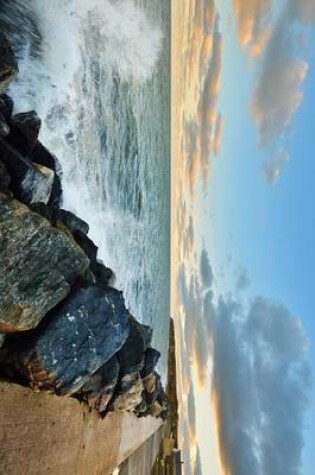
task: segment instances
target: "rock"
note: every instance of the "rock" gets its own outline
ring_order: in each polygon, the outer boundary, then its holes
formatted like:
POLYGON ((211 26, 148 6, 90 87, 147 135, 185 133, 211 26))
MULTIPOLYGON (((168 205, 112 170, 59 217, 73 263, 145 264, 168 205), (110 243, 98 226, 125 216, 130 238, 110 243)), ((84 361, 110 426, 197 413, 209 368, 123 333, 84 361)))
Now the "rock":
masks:
POLYGON ((108 287, 110 282, 114 275, 112 270, 104 265, 102 261, 98 260, 91 262, 90 269, 98 285, 105 288, 108 287))
POLYGON ((150 347, 146 349, 144 367, 141 372, 141 378, 145 378, 151 374, 155 368, 157 364, 160 357, 160 352, 157 350, 153 348, 150 347))
POLYGON ((97 256, 98 248, 90 238, 85 234, 78 230, 78 231, 73 232, 73 237, 74 237, 76 241, 83 250, 90 260, 92 262, 96 261, 97 256))
POLYGON ((51 195, 54 181, 54 172, 51 170, 39 164, 33 164, 19 153, 9 144, 7 142, 0 138, 0 158, 5 165, 11 177, 11 183, 10 188, 16 198, 26 204, 41 202, 48 203, 51 195))
POLYGON ((4 117, 7 123, 9 123, 11 119, 13 111, 14 104, 12 98, 6 94, 1 94, 0 97, 0 111, 4 117))
POLYGON ((150 414, 151 416, 156 418, 160 417, 163 411, 163 406, 160 405, 158 401, 154 401, 150 409, 150 414))
POLYGON ((52 209, 59 209, 62 204, 62 191, 61 180, 57 173, 55 173, 54 177, 54 181, 52 187, 51 194, 48 202, 48 206, 52 209))
POLYGON ((19 336, 15 344, 17 351, 14 358, 17 362, 16 367, 33 389, 51 390, 61 395, 69 396, 75 393, 89 381, 90 377, 116 353, 124 343, 129 334, 128 312, 125 306, 122 293, 112 288, 106 292, 95 286, 86 288, 79 288, 62 303, 50 312, 36 330, 23 337, 19 336))
POLYGON ((113 356, 98 370, 93 374, 80 390, 79 397, 88 403, 88 406, 100 412, 105 412, 108 404, 112 397, 118 380, 119 372, 119 364, 116 356, 113 356))
POLYGON ((0 331, 6 332, 27 330, 36 326, 50 309, 52 308, 68 295, 72 284, 76 281, 78 277, 84 274, 90 262, 72 238, 68 238, 65 234, 52 227, 49 222, 19 202, 0 193, 0 331))
POLYGON ((0 137, 6 137, 9 133, 10 132, 10 128, 7 123, 5 118, 1 111, 0 112, 0 137))
POLYGON ((18 73, 18 65, 11 47, 10 47, 9 43, 2 33, 0 33, 0 94, 7 88, 10 83, 18 73))
POLYGON ((4 333, 0 333, 0 348, 2 347, 5 341, 6 334, 4 333))
POLYGON ((55 175, 53 171, 41 165, 37 164, 33 164, 33 166, 28 170, 20 184, 19 194, 22 201, 27 204, 41 202, 45 204, 49 202, 51 194, 54 181, 55 175))
POLYGON ((128 374, 139 373, 142 369, 144 365, 146 348, 150 343, 152 334, 152 330, 148 326, 140 324, 129 314, 130 333, 125 343, 117 355, 120 366, 120 371, 123 376, 128 374))
POLYGON ((4 191, 8 189, 10 185, 11 179, 10 175, 9 175, 5 166, 0 159, 0 191, 4 191))
POLYGON ((30 155, 30 160, 35 163, 42 165, 54 171, 55 175, 50 198, 48 202, 48 206, 52 208, 58 209, 62 204, 62 193, 61 178, 62 174, 61 167, 58 160, 56 156, 50 152, 38 141, 37 141, 36 145, 31 154, 30 155))
POLYGON ((60 209, 55 212, 54 218, 56 222, 60 221, 69 228, 72 233, 78 232, 78 231, 82 233, 83 234, 88 234, 89 229, 89 225, 84 221, 71 212, 63 209, 60 209))
POLYGON ((31 161, 42 165, 48 168, 49 168, 55 172, 60 175, 61 173, 61 167, 58 160, 56 156, 49 151, 48 150, 41 142, 37 141, 37 142, 30 156, 31 161))
POLYGON ((10 124, 10 132, 6 140, 20 153, 24 156, 28 156, 34 149, 37 143, 40 129, 41 125, 41 121, 35 111, 30 111, 17 114, 12 117, 10 124))
POLYGON ((137 406, 139 406, 142 402, 143 382, 138 374, 129 374, 124 376, 120 382, 120 386, 118 390, 117 394, 115 394, 109 406, 109 411, 125 411, 134 412, 137 406))
POLYGON ((157 381, 155 373, 152 373, 144 379, 143 380, 144 387, 147 393, 148 392, 150 394, 154 393, 157 387, 157 381))
POLYGON ((53 224, 53 218, 52 211, 48 206, 41 202, 35 202, 37 203, 33 203, 29 204, 29 208, 36 213, 40 215, 46 219, 52 224, 53 224))

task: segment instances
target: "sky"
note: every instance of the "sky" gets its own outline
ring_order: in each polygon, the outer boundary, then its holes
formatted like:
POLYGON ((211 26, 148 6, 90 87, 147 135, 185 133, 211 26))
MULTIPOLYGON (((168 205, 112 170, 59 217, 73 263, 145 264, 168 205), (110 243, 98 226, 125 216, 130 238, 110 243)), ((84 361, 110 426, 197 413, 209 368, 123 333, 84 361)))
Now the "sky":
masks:
POLYGON ((314 134, 315 112, 315 2, 310 0, 172 0, 172 250, 172 313, 176 326, 180 403, 180 440, 183 452, 185 474, 276 475, 310 475, 314 473, 315 411, 313 376, 315 368, 315 325, 313 317, 315 242, 314 134))

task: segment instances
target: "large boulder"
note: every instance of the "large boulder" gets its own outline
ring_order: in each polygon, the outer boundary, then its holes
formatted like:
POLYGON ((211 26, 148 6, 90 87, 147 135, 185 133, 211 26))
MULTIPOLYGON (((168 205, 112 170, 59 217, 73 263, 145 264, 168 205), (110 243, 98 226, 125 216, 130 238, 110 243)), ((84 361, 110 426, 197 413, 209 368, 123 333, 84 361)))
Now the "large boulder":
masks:
POLYGON ((73 283, 85 272, 90 262, 75 241, 60 231, 52 227, 48 221, 19 202, 7 196, 0 193, 0 331, 10 332, 27 330, 36 327, 47 312, 67 296, 73 283))
POLYGON ((12 178, 10 188, 16 198, 26 204, 29 204, 39 202, 48 203, 50 199, 55 179, 55 173, 50 169, 40 164, 34 164, 30 162, 30 160, 20 154, 8 143, 2 139, 0 139, 0 158, 12 178))
POLYGON ((35 389, 50 390, 65 396, 69 396, 79 391, 81 387, 85 385, 93 374, 111 358, 112 358, 125 342, 129 332, 128 312, 121 292, 111 289, 106 292, 95 286, 80 288, 72 293, 66 300, 50 312, 38 328, 26 335, 20 335, 11 341, 11 348, 17 348, 12 353, 11 361, 15 361, 16 368, 26 381, 35 389))
POLYGON ((11 47, 9 43, 5 37, 1 32, 0 35, 0 93, 4 92, 10 83, 14 78, 18 72, 18 65, 11 47))

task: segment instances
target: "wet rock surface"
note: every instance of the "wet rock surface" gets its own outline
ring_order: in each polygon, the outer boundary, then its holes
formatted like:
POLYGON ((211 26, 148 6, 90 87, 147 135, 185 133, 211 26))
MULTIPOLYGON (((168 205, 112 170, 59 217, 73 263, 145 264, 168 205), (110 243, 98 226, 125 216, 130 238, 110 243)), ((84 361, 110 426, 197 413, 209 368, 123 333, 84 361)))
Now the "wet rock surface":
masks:
POLYGON ((81 274, 82 276, 90 263, 75 241, 53 227, 44 219, 16 200, 0 193, 0 264, 1 268, 0 277, 0 331, 21 331, 35 327, 48 312, 52 308, 68 295, 72 285, 81 274))
POLYGON ((34 389, 48 389, 62 395, 70 395, 78 391, 101 366, 114 356, 124 343, 129 333, 128 312, 124 304, 122 293, 114 289, 110 289, 106 292, 97 287, 80 288, 60 305, 50 312, 41 326, 35 331, 24 338, 20 337, 14 344, 19 347, 16 357, 18 361, 18 369, 31 384, 34 389))
POLYGON ((10 124, 10 132, 6 138, 7 142, 13 146, 18 151, 23 155, 30 155, 36 146, 41 125, 41 121, 35 111, 30 111, 17 114, 11 117, 9 124, 10 124))

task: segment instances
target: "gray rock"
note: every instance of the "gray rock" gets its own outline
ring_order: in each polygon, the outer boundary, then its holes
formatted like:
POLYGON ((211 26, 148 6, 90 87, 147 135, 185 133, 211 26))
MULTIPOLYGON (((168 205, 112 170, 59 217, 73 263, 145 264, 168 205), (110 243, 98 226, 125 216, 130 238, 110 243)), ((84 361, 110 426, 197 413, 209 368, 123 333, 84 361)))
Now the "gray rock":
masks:
POLYGON ((3 191, 8 190, 9 186, 10 186, 11 178, 5 166, 1 160, 0 161, 0 191, 3 191))
POLYGON ((0 33, 0 93, 4 92, 10 83, 14 78, 18 72, 18 66, 13 52, 11 48, 9 43, 2 33, 0 33))
POLYGON ((152 330, 150 327, 141 324, 130 315, 129 317, 130 327, 130 332, 125 344, 124 345, 117 355, 120 366, 121 373, 123 376, 128 374, 139 373, 143 368, 145 361, 145 353, 148 345, 150 344, 152 336, 152 330))
POLYGON ((0 138, 0 158, 5 165, 12 179, 10 188, 15 197, 26 204, 41 202, 47 203, 49 201, 52 191, 55 175, 53 171, 40 164, 34 164, 28 159, 15 150, 12 146, 4 140, 0 138))
POLYGON ((136 409, 142 402, 143 383, 139 375, 140 374, 129 374, 124 376, 120 382, 120 386, 118 392, 114 396, 110 404, 109 409, 111 411, 116 411, 121 412, 123 411, 134 412, 136 409))
POLYGON ((52 189, 54 183, 55 173, 50 169, 38 164, 33 164, 27 171, 24 177, 19 186, 20 189, 19 192, 20 197, 23 202, 29 204, 41 202, 47 204, 49 201, 51 195, 52 189))
POLYGON ((90 269, 94 277, 95 283, 96 281, 98 286, 105 288, 108 287, 114 275, 112 269, 109 268, 105 266, 101 260, 91 261, 90 269))
POLYGON ((88 234, 89 230, 89 225, 84 221, 71 212, 63 209, 60 209, 56 211, 54 218, 56 221, 60 221, 66 226, 67 226, 72 233, 79 231, 84 234, 88 234))
POLYGON ((10 133, 7 140, 13 146, 23 155, 29 155, 34 149, 37 143, 40 129, 41 125, 41 121, 36 112, 32 110, 33 111, 23 112, 15 115, 11 118, 10 125, 10 133))
POLYGON ((116 356, 114 356, 109 360, 98 370, 93 374, 81 389, 79 394, 79 398, 85 401, 92 408, 100 412, 105 412, 107 408, 108 404, 112 397, 119 377, 119 364, 116 356))
POLYGON ((143 369, 141 371, 141 378, 145 378, 152 373, 156 366, 160 357, 160 352, 152 347, 148 347, 146 351, 145 356, 145 360, 143 369))
POLYGON ((28 208, 19 202, 7 196, 0 193, 0 331, 8 332, 13 331, 21 331, 36 327, 46 313, 68 295, 72 284, 76 281, 78 277, 84 274, 89 265, 89 261, 75 241, 51 226, 49 222, 36 213, 31 212, 28 208))
POLYGON ((9 123, 11 119, 14 105, 13 102, 12 98, 6 94, 1 94, 0 97, 0 111, 4 117, 7 123, 9 123))
POLYGON ((58 394, 68 396, 75 393, 90 380, 91 376, 112 357, 123 345, 129 333, 128 312, 121 292, 111 289, 106 292, 96 286, 84 288, 80 288, 72 294, 62 303, 50 312, 36 330, 29 332, 27 338, 19 336, 18 345, 17 366, 19 370, 34 389, 52 390, 58 394))
POLYGON ((6 334, 4 333, 0 333, 0 349, 3 345, 5 340, 6 334))
POLYGON ((5 137, 9 134, 10 130, 10 128, 7 123, 5 118, 1 111, 0 112, 0 135, 1 137, 5 137))

